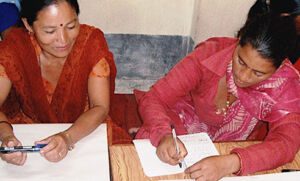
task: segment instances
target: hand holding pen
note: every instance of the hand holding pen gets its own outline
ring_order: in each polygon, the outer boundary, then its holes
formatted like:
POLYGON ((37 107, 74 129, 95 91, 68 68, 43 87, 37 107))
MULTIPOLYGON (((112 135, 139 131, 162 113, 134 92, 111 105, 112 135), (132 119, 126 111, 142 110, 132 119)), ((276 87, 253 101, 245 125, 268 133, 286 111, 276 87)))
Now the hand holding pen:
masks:
MULTIPOLYGON (((186 149, 184 145, 180 140, 176 138, 178 148, 176 152, 176 146, 172 133, 171 134, 165 135, 160 141, 157 148, 156 153, 160 160, 171 165, 178 165, 183 159, 187 154, 187 153, 186 149)), ((183 168, 185 168, 185 165, 182 165, 183 168)))
MULTIPOLYGON (((25 152, 13 152, 9 154, 0 154, 2 160, 6 161, 8 163, 21 166, 22 164, 23 166, 27 158, 27 153, 25 152)), ((9 147, 22 146, 21 142, 13 135, 9 136, 8 136, 4 138, 3 138, 2 142, 1 147, 9 147)))
MULTIPOLYGON (((172 133, 172 137, 174 141, 176 153, 179 157, 180 155, 180 149, 178 145, 178 141, 177 136, 175 129, 173 125, 171 125, 172 133)), ((187 166, 183 157, 181 161, 180 159, 179 166, 181 169, 182 167, 183 166, 185 167, 183 168, 187 168, 187 166)))

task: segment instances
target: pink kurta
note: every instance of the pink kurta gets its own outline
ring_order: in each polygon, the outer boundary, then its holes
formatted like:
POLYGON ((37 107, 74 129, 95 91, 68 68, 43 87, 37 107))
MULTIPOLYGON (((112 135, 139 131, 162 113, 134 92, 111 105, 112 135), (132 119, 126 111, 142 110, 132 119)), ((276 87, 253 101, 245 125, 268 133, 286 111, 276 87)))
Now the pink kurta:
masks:
MULTIPOLYGON (((219 80, 225 75, 229 63, 231 62, 232 56, 237 44, 237 40, 230 38, 212 38, 202 44, 173 68, 167 75, 156 83, 147 94, 142 97, 139 103, 139 110, 144 123, 137 135, 137 138, 150 138, 152 145, 157 146, 161 138, 167 134, 171 133, 170 125, 174 124, 178 134, 185 134, 191 132, 178 117, 178 112, 173 110, 178 110, 178 106, 185 111, 190 111, 194 109, 197 120, 195 124, 199 125, 203 129, 215 140, 231 140, 237 138, 228 136, 222 137, 222 135, 226 135, 231 127, 234 129, 244 123, 242 121, 233 123, 226 125, 226 118, 222 115, 217 115, 214 101, 219 80), (184 106, 185 102, 191 103, 184 106)), ((238 154, 241 160, 241 169, 238 174, 246 174, 268 169, 274 168, 292 160, 300 146, 300 117, 298 113, 290 113, 273 122, 270 120, 270 130, 264 142, 244 149, 234 149, 233 152, 238 154)), ((251 132, 258 119, 253 116, 249 118, 252 113, 248 113, 244 108, 243 110, 251 121, 235 131, 241 131, 237 135, 241 135, 240 139, 245 139, 251 132)), ((228 109, 229 114, 235 111, 236 102, 243 102, 238 99, 228 109)), ((300 95, 295 95, 298 100, 300 95)), ((299 110, 300 106, 297 101, 299 110)), ((299 89, 299 80, 298 85, 299 89)))

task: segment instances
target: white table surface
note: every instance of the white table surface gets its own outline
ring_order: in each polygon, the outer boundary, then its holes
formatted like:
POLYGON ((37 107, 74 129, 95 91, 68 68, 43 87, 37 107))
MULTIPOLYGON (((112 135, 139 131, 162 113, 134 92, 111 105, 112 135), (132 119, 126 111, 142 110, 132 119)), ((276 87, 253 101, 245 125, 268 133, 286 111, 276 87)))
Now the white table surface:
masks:
MULTIPOLYGON (((92 133, 78 142, 73 150, 69 152, 65 159, 57 163, 52 163, 41 157, 39 153, 28 153, 26 163, 22 166, 18 166, 12 165, 0 160, 0 181, 48 181, 50 180, 57 181, 109 181, 110 180, 108 150, 106 124, 102 124, 92 133)), ((64 130, 70 126, 70 124, 23 124, 19 125, 13 125, 15 134, 24 146, 29 146, 34 144, 34 141, 40 140, 54 134, 64 130)))

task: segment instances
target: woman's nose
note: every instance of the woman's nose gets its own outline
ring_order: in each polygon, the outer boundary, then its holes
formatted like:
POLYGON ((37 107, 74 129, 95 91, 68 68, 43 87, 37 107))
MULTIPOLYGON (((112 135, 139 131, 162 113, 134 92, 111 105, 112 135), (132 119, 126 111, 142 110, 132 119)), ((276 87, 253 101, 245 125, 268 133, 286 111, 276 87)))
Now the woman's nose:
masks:
POLYGON ((249 81, 251 78, 251 70, 247 68, 243 70, 240 72, 240 73, 239 77, 240 81, 245 82, 249 82, 249 81))
POLYGON ((64 45, 65 44, 66 44, 68 37, 67 33, 63 30, 62 30, 60 31, 59 32, 57 38, 57 40, 59 43, 64 45))

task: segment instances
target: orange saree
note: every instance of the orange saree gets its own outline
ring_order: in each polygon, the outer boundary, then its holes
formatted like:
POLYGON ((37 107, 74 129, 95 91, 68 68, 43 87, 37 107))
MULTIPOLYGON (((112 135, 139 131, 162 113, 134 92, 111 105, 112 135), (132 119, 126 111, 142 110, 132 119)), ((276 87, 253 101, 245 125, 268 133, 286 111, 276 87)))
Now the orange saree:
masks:
MULTIPOLYGON (((29 35, 24 29, 13 29, 4 41, 0 43, 0 63, 4 68, 6 74, 13 84, 13 88, 9 97, 0 109, 10 118, 10 123, 73 123, 85 110, 88 94, 87 85, 89 76, 93 73, 93 67, 109 65, 109 69, 111 100, 113 97, 115 86, 116 68, 112 54, 109 50, 103 34, 99 29, 86 25, 81 25, 79 34, 73 48, 68 57, 63 68, 61 75, 56 87, 49 96, 47 85, 42 77, 36 54, 36 48, 29 35), (30 119, 20 117, 20 113, 30 119), (107 60, 104 64, 102 60, 107 60)), ((130 137, 124 130, 119 127, 108 117, 109 139, 109 144, 120 143, 127 143, 131 141, 130 137)))
MULTIPOLYGON (((12 30, 5 41, 1 42, 0 47, 2 51, 0 53, 0 63, 5 69, 6 74, 12 82, 16 95, 13 99, 8 99, 4 106, 4 111, 7 110, 5 106, 9 106, 9 113, 12 114, 11 110, 17 110, 21 108, 22 112, 31 119, 33 123, 72 123, 84 112, 87 96, 87 81, 90 73, 99 60, 104 58, 110 66, 111 93, 114 93, 114 82, 116 74, 116 68, 114 62, 112 53, 110 53, 102 32, 98 29, 85 25, 81 25, 80 32, 72 50, 66 61, 50 103, 48 99, 37 58, 34 46, 28 33, 23 29, 16 29, 12 30)), ((23 120, 15 120, 17 124, 23 120)))

